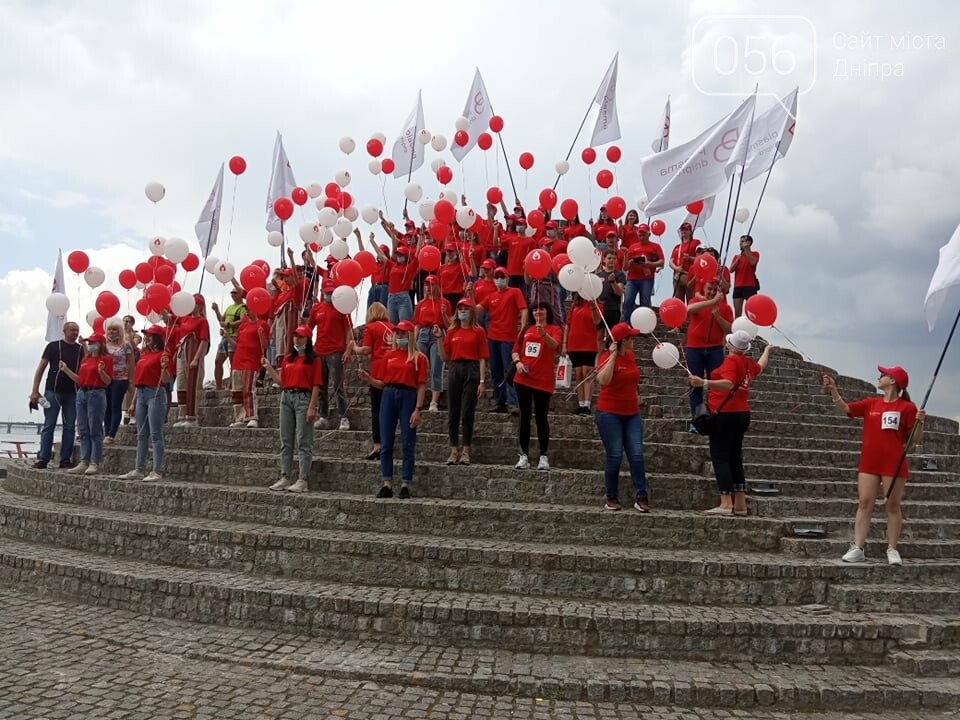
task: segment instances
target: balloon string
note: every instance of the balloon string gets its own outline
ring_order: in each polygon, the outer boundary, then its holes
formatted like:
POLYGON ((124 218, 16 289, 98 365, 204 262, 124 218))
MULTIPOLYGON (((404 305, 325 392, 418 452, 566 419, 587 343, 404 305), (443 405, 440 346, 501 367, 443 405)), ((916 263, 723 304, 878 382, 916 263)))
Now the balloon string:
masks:
POLYGON ((238 181, 238 176, 234 175, 233 193, 232 196, 230 218, 228 230, 228 234, 227 255, 225 260, 229 260, 232 237, 232 229, 233 225, 238 181))
MULTIPOLYGON (((680 355, 678 358, 678 363, 689 375, 690 373, 688 366, 684 361, 683 357, 683 353, 682 349, 678 348, 680 355)), ((660 340, 653 331, 650 334, 658 344, 663 344, 661 340, 660 340)))
POLYGON ((792 346, 797 350, 806 361, 811 362, 816 362, 809 356, 798 346, 784 333, 774 324, 771 324, 770 327, 775 330, 792 346))
POLYGON ((385 192, 386 175, 384 174, 382 178, 381 187, 381 193, 384 204, 384 209, 387 216, 389 217, 389 210, 385 192))
POLYGON ((485 180, 486 185, 488 188, 490 184, 489 180, 488 161, 486 152, 484 152, 484 158, 485 180))

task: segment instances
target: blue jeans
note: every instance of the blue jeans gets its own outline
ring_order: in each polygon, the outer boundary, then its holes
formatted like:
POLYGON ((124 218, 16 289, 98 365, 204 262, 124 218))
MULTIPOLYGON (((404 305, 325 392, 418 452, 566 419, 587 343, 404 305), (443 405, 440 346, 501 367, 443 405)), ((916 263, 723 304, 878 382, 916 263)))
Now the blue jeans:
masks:
POLYGON ((625 292, 623 310, 623 321, 629 323, 633 311, 638 307, 652 307, 652 297, 654 289, 655 278, 638 280, 628 280, 625 292))
POLYGON ((367 307, 368 309, 373 302, 381 302, 385 307, 388 303, 388 287, 386 283, 379 283, 371 286, 368 292, 367 303, 367 307))
POLYGON ((306 418, 311 395, 311 391, 285 390, 281 393, 279 423, 281 444, 281 475, 289 477, 291 473, 294 447, 298 449, 299 467, 298 479, 306 481, 312 466, 312 456, 314 439, 313 426, 306 418))
POLYGON ((106 389, 98 388, 89 390, 78 390, 76 397, 77 430, 80 437, 81 453, 81 462, 90 462, 97 463, 101 462, 103 454, 104 422, 106 407, 106 389))
POLYGON ((387 301, 387 307, 390 324, 397 325, 401 320, 412 320, 413 314, 413 304, 409 292, 403 291, 401 292, 388 294, 387 301))
POLYGON ((417 342, 419 350, 428 358, 430 371, 428 381, 428 389, 432 391, 439 392, 443 391, 443 373, 444 365, 439 355, 439 347, 440 339, 433 336, 433 327, 425 327, 420 329, 419 336, 417 342))
POLYGON ((166 388, 162 385, 158 387, 138 387, 135 418, 137 430, 136 469, 145 469, 148 441, 152 442, 153 450, 153 470, 159 471, 162 467, 164 452, 164 444, 163 427, 166 411, 166 388))
POLYGON ((416 439, 416 429, 410 427, 410 419, 416 407, 417 389, 396 385, 386 385, 383 390, 380 408, 381 456, 380 454, 381 473, 383 481, 393 481, 393 454, 397 425, 399 421, 403 454, 401 478, 403 484, 412 484, 415 461, 416 439))
POLYGON ((622 457, 626 451, 635 496, 639 499, 647 497, 647 486, 643 450, 643 420, 639 413, 632 415, 622 415, 596 410, 595 421, 605 452, 605 465, 604 476, 606 498, 611 499, 619 499, 619 476, 622 457))
MULTIPOLYGON (((699 377, 709 377, 709 374, 723 363, 724 359, 723 347, 718 346, 709 348, 685 348, 685 354, 690 374, 699 377)), ((703 390, 699 387, 694 387, 690 395, 691 418, 703 399, 703 390)))
POLYGON ((106 389, 106 410, 104 422, 106 437, 115 438, 122 420, 123 410, 123 401, 129 386, 129 380, 121 380, 113 379, 106 389))
POLYGON ((505 382, 505 370, 511 363, 512 350, 514 343, 509 341, 488 340, 489 359, 494 401, 496 405, 517 405, 516 393, 513 385, 505 382))
POLYGON ((52 391, 46 391, 43 396, 51 405, 44 410, 44 421, 40 436, 40 447, 37 460, 47 462, 51 460, 54 436, 58 419, 62 412, 63 427, 61 439, 60 462, 70 461, 73 452, 75 437, 76 415, 76 393, 56 393, 52 391))

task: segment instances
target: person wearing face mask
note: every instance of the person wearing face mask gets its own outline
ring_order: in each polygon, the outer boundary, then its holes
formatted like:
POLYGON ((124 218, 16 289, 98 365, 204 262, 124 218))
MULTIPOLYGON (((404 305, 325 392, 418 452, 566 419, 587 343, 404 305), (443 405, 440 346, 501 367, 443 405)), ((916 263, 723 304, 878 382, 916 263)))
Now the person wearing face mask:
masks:
POLYGON ((429 382, 429 389, 431 393, 429 412, 439 412, 438 400, 443 389, 443 373, 444 367, 440 352, 440 344, 443 330, 447 325, 453 312, 450 302, 440 295, 440 282, 436 275, 428 275, 424 285, 424 298, 417 304, 413 319, 418 348, 429 360, 430 365, 429 382))
POLYGON ((123 331, 123 322, 118 318, 112 318, 106 322, 106 353, 112 358, 112 370, 111 381, 107 387, 107 399, 104 423, 104 445, 113 444, 121 422, 124 408, 131 402, 134 394, 133 387, 129 381, 130 376, 135 364, 133 348, 125 339, 123 331))
POLYGON ((503 413, 508 412, 508 407, 517 408, 517 399, 514 386, 506 381, 506 372, 513 346, 517 336, 518 325, 525 325, 527 318, 527 303, 522 293, 516 288, 508 287, 508 274, 506 268, 498 267, 493 274, 495 289, 480 305, 490 316, 488 340, 491 378, 493 385, 494 412, 503 413))
POLYGON ((104 421, 106 406, 106 388, 110 384, 113 364, 111 356, 105 352, 106 339, 102 334, 96 333, 86 339, 86 350, 77 372, 73 371, 65 361, 60 360, 59 369, 77 384, 76 405, 77 428, 81 444, 81 462, 66 472, 73 474, 83 474, 92 475, 98 472, 103 453, 104 421))
POLYGON ((695 259, 696 251, 700 244, 699 240, 693 238, 693 229, 690 223, 685 222, 679 227, 680 241, 673 249, 668 263, 674 274, 674 287, 673 296, 687 302, 692 298, 693 289, 690 283, 689 271, 695 259))
POLYGON ((756 273, 756 268, 759 261, 759 252, 753 250, 753 238, 749 235, 744 235, 739 238, 740 253, 734 256, 728 269, 733 273, 734 279, 733 296, 735 317, 742 316, 745 301, 759 292, 759 283, 756 273))
POLYGON ((467 278, 473 274, 472 267, 469 258, 463 259, 456 243, 448 240, 443 246, 444 253, 443 262, 437 272, 443 297, 448 303, 451 308, 455 306, 463 296, 467 278))
POLYGON ((512 233, 505 233, 502 241, 507 247, 507 261, 506 268, 509 278, 509 286, 520 290, 526 296, 528 290, 524 265, 525 258, 530 251, 536 247, 536 239, 532 236, 528 237, 526 233, 527 228, 526 221, 523 217, 518 217, 515 226, 516 230, 512 233))
POLYGON ((618 259, 615 251, 609 249, 604 252, 602 266, 596 273, 602 280, 602 289, 597 301, 601 309, 604 323, 601 327, 609 328, 620 321, 622 313, 621 306, 626 284, 626 275, 622 270, 618 270, 618 259))
POLYGON ((410 246, 385 219, 384 226, 390 234, 393 246, 392 254, 389 258, 376 244, 371 244, 378 258, 387 265, 385 271, 388 286, 387 305, 390 323, 395 325, 402 320, 411 320, 413 315, 413 304, 410 294, 417 276, 419 268, 417 257, 423 242, 422 234, 414 247, 410 246))
POLYGON ((597 328, 602 322, 600 313, 595 302, 585 300, 577 293, 573 293, 568 322, 564 325, 561 355, 569 358, 573 368, 578 404, 574 414, 587 416, 591 415, 590 407, 593 388, 593 371, 599 346, 597 328))
POLYGON ((472 283, 471 288, 471 300, 473 301, 476 311, 478 324, 486 331, 488 331, 489 325, 489 315, 486 310, 482 307, 482 303, 496 290, 493 277, 493 272, 496 266, 492 259, 488 258, 482 261, 479 270, 479 278, 472 283))
POLYGON ((395 327, 393 335, 394 348, 384 358, 383 379, 377 379, 364 369, 359 370, 360 377, 370 384, 383 390, 380 415, 381 437, 382 443, 380 457, 382 484, 376 496, 379 500, 393 497, 393 453, 399 423, 403 456, 399 499, 409 499, 415 469, 416 431, 421 421, 421 410, 424 400, 428 362, 426 357, 417 350, 414 337, 414 324, 409 321, 403 321, 395 327))
MULTIPOLYGON (((389 250, 385 244, 377 246, 381 253, 373 253, 378 258, 376 268, 370 277, 371 286, 368 292, 367 303, 368 308, 376 301, 386 306, 388 301, 387 264, 385 260, 380 259, 380 257, 387 257, 389 250)), ((375 247, 375 233, 371 231, 368 238, 371 249, 375 247)), ((365 250, 361 235, 357 231, 355 232, 360 250, 365 250)))
POLYGON ((59 468, 66 469, 74 467, 71 460, 75 439, 77 386, 72 378, 60 370, 60 362, 65 363, 75 374, 79 369, 84 348, 78 343, 79 325, 74 322, 66 322, 63 327, 63 339, 49 342, 45 347, 33 377, 32 389, 29 398, 31 409, 43 405, 44 422, 41 430, 38 457, 32 468, 45 470, 52 458, 54 439, 58 419, 62 414, 62 427, 59 468), (47 374, 43 395, 38 389, 45 370, 47 374))
POLYGON ((265 358, 261 358, 261 365, 271 377, 281 388, 279 428, 281 443, 281 474, 279 480, 269 486, 270 490, 300 493, 308 491, 307 481, 311 467, 314 437, 312 425, 316 416, 317 401, 320 387, 323 383, 322 362, 314 352, 310 336, 312 331, 308 326, 302 325, 294 329, 292 349, 282 360, 281 368, 279 372, 265 358), (294 446, 298 451, 298 478, 296 482, 291 481, 294 446))
POLYGON ((449 364, 448 387, 448 427, 451 452, 447 461, 447 465, 469 465, 471 461, 471 448, 477 400, 483 395, 485 388, 486 363, 489 352, 485 331, 477 324, 474 305, 469 299, 463 299, 458 303, 456 315, 441 343, 441 358, 449 364), (460 449, 460 437, 461 421, 463 445, 460 449))
MULTIPOLYGON (((376 301, 367 310, 363 332, 362 346, 353 345, 353 352, 359 356, 370 356, 370 368, 369 373, 372 378, 379 381, 383 380, 383 365, 386 354, 392 349, 393 339, 393 327, 389 324, 386 306, 376 301)), ((381 439, 379 418, 383 392, 381 387, 370 384, 369 389, 371 416, 372 449, 364 458, 370 460, 379 460, 381 451, 381 439)))
MULTIPOLYGON (((695 294, 687 309, 688 322, 685 355, 690 373, 702 377, 707 377, 724 362, 724 339, 731 330, 731 325, 734 319, 733 312, 723 295, 719 292, 717 280, 713 278, 702 287, 702 294, 695 294)), ((703 398, 703 389, 695 386, 689 396, 692 417, 703 398)), ((688 431, 692 433, 698 432, 692 422, 688 431)))
POLYGON ((637 240, 627 246, 625 262, 627 270, 627 281, 624 302, 623 322, 630 322, 631 315, 637 306, 651 308, 656 275, 664 266, 665 258, 662 248, 659 244, 651 240, 649 227, 646 223, 636 226, 637 240))
POLYGON ((235 420, 229 427, 234 428, 259 428, 255 382, 261 367, 260 358, 264 356, 269 345, 270 328, 267 322, 259 317, 249 309, 241 319, 237 329, 237 341, 231 365, 231 386, 235 420))
POLYGON ((197 395, 203 384, 204 374, 204 361, 210 345, 210 332, 203 295, 196 294, 194 309, 189 316, 176 318, 173 329, 172 338, 177 359, 177 374, 176 381, 178 406, 183 408, 184 417, 173 427, 197 427, 197 395))
POLYGON ((349 316, 338 311, 332 303, 332 294, 335 288, 335 282, 329 278, 322 281, 322 298, 311 310, 308 326, 316 329, 315 351, 321 359, 325 381, 320 394, 320 414, 315 423, 315 429, 328 429, 329 395, 332 388, 336 396, 340 416, 339 431, 351 430, 347 410, 347 401, 345 385, 344 364, 350 360, 353 343, 352 324, 349 316))
POLYGON ((160 480, 165 450, 163 428, 167 399, 164 385, 171 379, 168 369, 170 357, 164 347, 165 328, 158 326, 153 326, 143 330, 144 346, 136 365, 133 380, 136 391, 136 417, 137 439, 135 468, 126 474, 120 475, 120 479, 150 482, 160 480), (145 475, 148 446, 152 442, 152 471, 145 475))

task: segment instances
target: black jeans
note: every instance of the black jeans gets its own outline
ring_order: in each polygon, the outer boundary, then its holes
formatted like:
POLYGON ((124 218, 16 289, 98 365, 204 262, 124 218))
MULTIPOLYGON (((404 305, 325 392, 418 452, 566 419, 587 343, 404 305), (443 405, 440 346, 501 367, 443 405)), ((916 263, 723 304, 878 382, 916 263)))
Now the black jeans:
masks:
POLYGON ((448 396, 448 426, 450 446, 455 447, 459 446, 460 425, 462 420, 462 434, 464 446, 471 446, 477 400, 477 392, 480 380, 479 361, 453 361, 448 364, 447 392, 448 396))
POLYGON ((381 388, 370 386, 369 391, 372 423, 371 426, 373 443, 377 445, 381 444, 380 415, 380 409, 383 392, 381 388))
POLYGON ((541 456, 546 455, 548 451, 550 430, 548 417, 550 400, 552 394, 545 391, 534 389, 518 383, 515 386, 520 411, 519 426, 519 440, 522 453, 526 455, 529 450, 531 423, 531 408, 536 416, 537 432, 541 456))
POLYGON ((715 415, 714 427, 709 436, 709 444, 711 460, 714 470, 719 493, 723 495, 746 491, 746 483, 743 462, 743 438, 750 425, 750 411, 746 412, 722 412, 715 415))

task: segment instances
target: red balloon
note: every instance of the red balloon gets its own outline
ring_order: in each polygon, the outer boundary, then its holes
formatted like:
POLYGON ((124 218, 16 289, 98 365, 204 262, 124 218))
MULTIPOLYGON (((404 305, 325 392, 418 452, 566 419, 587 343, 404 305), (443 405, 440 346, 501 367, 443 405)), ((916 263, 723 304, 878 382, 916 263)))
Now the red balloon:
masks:
POLYGON ((377 269, 377 259, 371 251, 361 250, 354 255, 353 258, 361 267, 364 277, 368 277, 377 269))
POLYGON ((339 194, 337 197, 327 197, 324 203, 325 207, 331 208, 339 212, 342 210, 341 199, 339 194))
POLYGON ((104 318, 98 316, 94 321, 92 326, 94 333, 101 334, 105 334, 104 323, 104 318))
POLYGON ((264 316, 268 314, 272 308, 273 303, 270 295, 268 291, 262 287, 258 287, 248 291, 245 301, 247 308, 253 313, 259 316, 264 316))
POLYGON ((612 145, 606 149, 606 156, 608 161, 615 164, 621 159, 622 155, 621 149, 617 145, 612 145))
POLYGON ((258 267, 261 269, 265 277, 270 275, 270 265, 264 259, 258 259, 251 262, 250 265, 258 267))
POLYGON ((378 138, 371 138, 366 145, 367 152, 374 158, 379 157, 383 151, 383 144, 378 138))
POLYGON ((339 198, 341 193, 341 189, 339 185, 335 182, 330 182, 325 185, 324 189, 324 193, 327 198, 339 198))
POLYGON ((246 290, 251 290, 255 288, 265 288, 266 282, 266 275, 260 267, 255 265, 249 265, 241 270, 239 277, 240 284, 246 290))
POLYGON ((395 165, 394 161, 390 158, 385 158, 381 163, 381 169, 383 173, 388 174, 392 173, 395 169, 395 165))
POLYGON ((747 299, 744 308, 744 313, 749 320, 759 326, 764 327, 771 326, 775 323, 778 313, 777 306, 771 297, 761 294, 757 294, 747 299))
POLYGON ((500 133, 504 126, 504 122, 502 117, 498 115, 493 115, 489 121, 489 127, 492 132, 496 133, 500 133))
POLYGON ((537 229, 542 228, 546 220, 543 212, 538 209, 534 209, 529 212, 526 217, 527 223, 530 227, 537 229))
POLYGON ((273 206, 276 216, 282 221, 286 221, 292 216, 294 209, 293 203, 287 198, 283 197, 276 199, 273 206))
POLYGON ((529 252, 525 258, 524 262, 524 266, 526 273, 536 280, 544 279, 550 272, 552 268, 551 258, 548 252, 538 249, 534 249, 529 252))
POLYGON ((346 191, 342 191, 339 200, 342 209, 348 209, 352 204, 352 195, 346 191))
POLYGON ((657 219, 651 222, 650 227, 651 232, 656 236, 662 236, 666 229, 665 222, 659 219, 657 219))
POLYGON ((109 291, 103 291, 98 296, 95 302, 95 308, 101 317, 106 318, 112 317, 118 313, 120 309, 120 302, 116 295, 109 291))
POLYGON ((480 149, 485 151, 491 149, 493 142, 492 137, 489 133, 483 132, 478 135, 477 140, 477 144, 480 148, 480 149))
POLYGON ((458 146, 462 147, 466 146, 469 142, 469 135, 466 131, 458 130, 454 136, 454 141, 458 146))
POLYGON ((118 277, 120 285, 125 289, 128 290, 132 289, 137 284, 137 278, 135 272, 126 268, 120 272, 118 277))
POLYGON ((596 159, 596 152, 593 148, 589 147, 583 150, 581 154, 581 158, 584 163, 588 165, 592 164, 596 159))
POLYGON ((167 263, 166 259, 160 256, 151 256, 146 261, 152 269, 163 265, 167 263))
POLYGON ((182 289, 181 285, 175 280, 168 285, 168 286, 172 294, 181 291, 182 289))
POLYGON ((362 266, 354 259, 350 258, 346 258, 336 262, 337 279, 340 285, 345 285, 355 287, 360 284, 364 276, 364 272, 362 266))
POLYGON ((490 203, 495 205, 501 202, 503 197, 502 191, 497 187, 494 186, 489 188, 486 194, 487 200, 490 203))
POLYGON ((572 263, 571 259, 569 257, 566 253, 559 253, 553 258, 552 263, 553 270, 557 273, 559 273, 560 269, 565 266, 572 263))
POLYGON ((556 206, 558 199, 556 192, 550 188, 546 188, 539 193, 539 204, 542 209, 547 210, 551 210, 556 206))
POLYGON ((579 209, 576 201, 570 198, 563 200, 560 204, 560 213, 563 218, 568 221, 572 221, 577 216, 579 209))
POLYGON ((135 268, 135 276, 137 281, 144 284, 152 282, 154 278, 154 267, 145 261, 144 263, 139 263, 135 268))
POLYGON ((442 223, 449 224, 454 222, 456 217, 456 210, 452 203, 446 200, 442 199, 437 201, 434 206, 434 215, 437 220, 442 223))
POLYGON ((154 272, 154 280, 158 283, 165 285, 172 283, 175 277, 175 270, 166 265, 161 265, 156 268, 154 272))
POLYGON ((523 152, 519 157, 519 164, 522 169, 527 170, 533 167, 534 163, 534 156, 528 152, 523 152))
POLYGON ((315 253, 319 252, 320 248, 319 244, 316 242, 311 242, 310 244, 309 242, 309 247, 312 252, 315 253))
POLYGON ((150 307, 148 302, 144 296, 136 302, 135 307, 139 315, 146 316, 150 311, 150 307))
POLYGON ((88 268, 90 263, 88 255, 84 251, 76 250, 68 254, 68 265, 72 271, 79 274, 85 272, 88 268))
POLYGON ((292 200, 299 206, 304 206, 308 199, 308 193, 304 188, 297 186, 292 190, 291 195, 292 200))
POLYGON ((435 246, 428 245, 421 248, 418 257, 420 268, 428 272, 432 272, 438 269, 441 263, 441 254, 439 249, 435 246))
POLYGON ((681 326, 686 319, 687 313, 687 308, 684 302, 680 299, 671 297, 663 300, 660 305, 659 310, 660 319, 669 329, 675 329, 681 326))
POLYGON ((694 215, 699 215, 703 211, 704 205, 704 200, 697 200, 686 205, 687 212, 694 215))
POLYGON ((704 252, 697 256, 694 261, 690 272, 698 279, 704 282, 717 279, 718 263, 712 254, 704 252))
POLYGON ((613 196, 608 199, 605 204, 607 211, 611 218, 618 219, 625 214, 627 206, 626 202, 621 196, 613 196))
POLYGON ((200 263, 199 258, 197 255, 191 252, 184 259, 181 263, 181 265, 185 271, 192 272, 198 268, 200 263))
POLYGON ((436 171, 437 178, 440 183, 445 185, 450 183, 453 178, 453 174, 451 169, 447 166, 442 166, 436 171))
POLYGON ((153 283, 147 287, 144 296, 150 309, 158 313, 168 308, 171 297, 170 289, 166 285, 158 283, 153 283))
POLYGON ((242 156, 237 155, 230 158, 229 163, 229 169, 237 176, 242 174, 246 171, 247 164, 245 160, 242 156))
POLYGON ((449 225, 441 222, 436 219, 432 219, 428 224, 428 232, 433 240, 438 243, 443 242, 449 234, 449 225))
POLYGON ((607 169, 603 169, 597 173, 596 180, 599 186, 604 189, 608 189, 613 185, 614 179, 613 173, 607 169))

